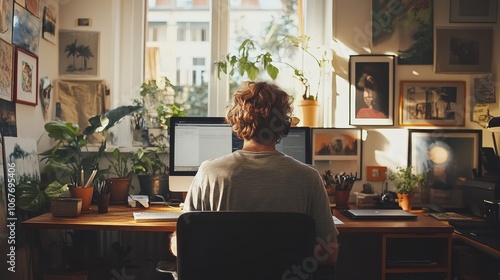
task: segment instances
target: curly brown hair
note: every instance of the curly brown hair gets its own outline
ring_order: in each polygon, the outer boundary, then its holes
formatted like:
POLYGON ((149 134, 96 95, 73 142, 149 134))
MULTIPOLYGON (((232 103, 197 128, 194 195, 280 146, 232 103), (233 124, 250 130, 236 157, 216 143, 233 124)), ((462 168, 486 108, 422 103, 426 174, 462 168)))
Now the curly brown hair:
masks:
POLYGON ((246 82, 235 93, 233 99, 234 103, 231 109, 227 112, 226 120, 240 139, 250 140, 252 139, 264 144, 277 142, 287 133, 290 123, 290 118, 292 114, 292 98, 283 90, 275 84, 268 82, 246 82))

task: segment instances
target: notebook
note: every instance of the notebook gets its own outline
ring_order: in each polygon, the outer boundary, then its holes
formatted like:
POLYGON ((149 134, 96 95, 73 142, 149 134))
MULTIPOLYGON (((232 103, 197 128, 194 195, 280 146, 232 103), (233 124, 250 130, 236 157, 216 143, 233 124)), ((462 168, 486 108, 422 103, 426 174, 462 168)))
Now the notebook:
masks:
POLYGON ((416 219, 417 215, 408 212, 400 209, 351 209, 342 211, 342 214, 352 219, 362 219, 367 220, 365 219, 384 220, 384 219, 391 220, 409 220, 416 219))

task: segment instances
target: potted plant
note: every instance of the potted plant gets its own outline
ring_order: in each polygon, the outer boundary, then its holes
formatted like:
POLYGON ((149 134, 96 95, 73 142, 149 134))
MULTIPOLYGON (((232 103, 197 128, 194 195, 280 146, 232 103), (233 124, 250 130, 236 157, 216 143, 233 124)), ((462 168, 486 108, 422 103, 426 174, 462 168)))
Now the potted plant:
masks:
POLYGON ((143 109, 141 106, 120 106, 101 115, 95 115, 89 119, 89 125, 84 130, 80 131, 79 125, 74 123, 57 120, 47 122, 44 127, 48 134, 55 142, 54 146, 44 152, 41 153, 41 160, 46 162, 45 171, 53 173, 56 177, 55 181, 59 182, 63 184, 70 182, 72 196, 85 195, 85 201, 82 201, 82 213, 86 210, 84 206, 89 205, 92 198, 92 184, 90 184, 93 178, 98 178, 104 171, 99 168, 99 162, 106 148, 107 138, 109 134, 109 129, 126 116, 143 109), (100 145, 96 153, 90 153, 88 145, 88 138, 95 133, 102 134, 100 145), (90 200, 86 201, 89 197, 88 193, 90 193, 90 200), (76 194, 84 191, 84 194, 76 194))
POLYGON ((160 87, 155 79, 142 84, 140 93, 145 110, 143 112, 145 118, 148 131, 149 141, 152 146, 166 146, 168 143, 168 131, 167 129, 170 123, 170 118, 173 116, 186 116, 185 110, 182 104, 175 102, 174 97, 174 91, 173 86, 168 78, 164 77, 162 82, 164 86, 160 87))
POLYGON ((121 153, 119 148, 115 148, 112 153, 112 157, 108 157, 109 167, 107 173, 111 175, 106 180, 109 185, 110 189, 110 203, 117 204, 126 204, 127 202, 130 189, 131 185, 132 175, 134 171, 132 167, 132 154, 128 153, 121 153))
POLYGON ((233 75, 237 73, 242 77, 245 73, 250 80, 255 80, 263 69, 274 81, 279 73, 279 68, 274 64, 279 63, 284 64, 293 70, 293 77, 302 83, 303 89, 302 100, 299 101, 298 105, 301 110, 303 119, 301 123, 305 126, 317 126, 318 108, 319 110, 318 97, 321 82, 324 71, 329 62, 326 51, 323 51, 319 58, 311 52, 309 45, 310 37, 306 35, 296 36, 287 35, 282 39, 282 44, 286 49, 291 47, 296 48, 311 59, 317 70, 310 78, 303 69, 288 62, 280 61, 272 57, 279 55, 267 52, 263 52, 255 56, 251 56, 251 52, 256 50, 255 42, 249 39, 243 41, 238 50, 238 54, 228 54, 223 60, 215 62, 219 79, 221 71, 226 74, 233 75), (311 93, 311 82, 313 76, 318 81, 315 93, 311 93))
POLYGON ((411 210, 415 193, 418 192, 419 188, 423 186, 425 182, 425 173, 418 174, 414 174, 414 169, 412 166, 408 166, 405 168, 401 167, 397 167, 395 172, 393 172, 388 175, 388 179, 395 182, 395 192, 397 193, 398 199, 399 204, 402 209, 407 211, 411 210))
POLYGON ((149 149, 145 150, 140 148, 134 153, 132 159, 134 172, 137 176, 141 190, 141 194, 147 195, 151 198, 157 196, 161 196, 166 202, 170 197, 170 193, 168 183, 168 167, 161 155, 165 153, 165 148, 160 146, 157 150, 149 149))

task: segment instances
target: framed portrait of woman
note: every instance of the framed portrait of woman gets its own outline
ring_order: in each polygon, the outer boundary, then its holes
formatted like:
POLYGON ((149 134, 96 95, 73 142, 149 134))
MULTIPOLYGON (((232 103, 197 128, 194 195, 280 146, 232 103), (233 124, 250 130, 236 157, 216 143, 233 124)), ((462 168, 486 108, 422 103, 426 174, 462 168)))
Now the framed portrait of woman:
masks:
POLYGON ((394 125, 394 79, 395 55, 351 55, 349 61, 350 104, 349 125, 369 125, 390 126, 394 125))

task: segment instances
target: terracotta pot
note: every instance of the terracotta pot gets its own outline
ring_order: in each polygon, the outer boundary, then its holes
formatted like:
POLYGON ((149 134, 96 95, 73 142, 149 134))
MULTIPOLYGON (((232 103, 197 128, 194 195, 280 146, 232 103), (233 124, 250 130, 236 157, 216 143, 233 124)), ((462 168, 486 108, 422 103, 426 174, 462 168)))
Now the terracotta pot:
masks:
POLYGON ((110 178, 106 180, 108 183, 110 187, 110 199, 109 203, 112 204, 127 204, 128 198, 131 182, 131 178, 110 178))
POLYGON ((348 203, 349 201, 350 191, 342 191, 336 190, 333 195, 334 195, 335 201, 335 208, 340 209, 349 209, 348 203))
POLYGON ((401 208, 406 211, 410 211, 412 208, 412 206, 414 198, 414 194, 403 194, 399 193, 397 194, 398 198, 398 203, 401 208))
POLYGON ((319 104, 317 100, 300 100, 298 104, 299 110, 301 114, 301 118, 300 122, 302 126, 313 127, 318 127, 319 125, 319 104))
POLYGON ((90 207, 93 195, 93 187, 89 187, 85 188, 81 187, 71 187, 70 190, 71 197, 77 198, 81 198, 82 200, 81 213, 86 213, 90 212, 90 207))

